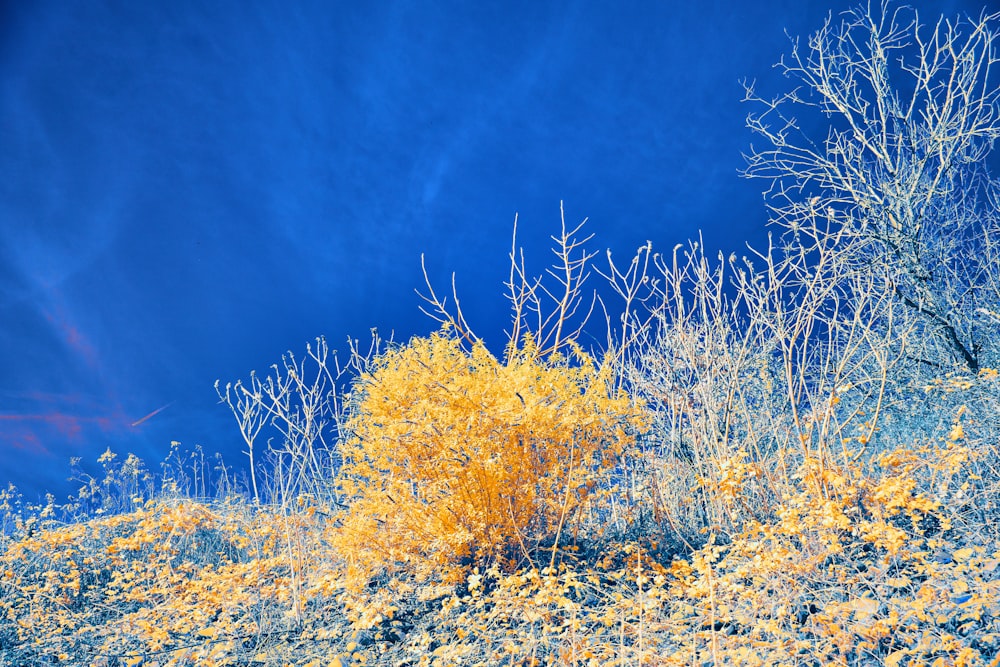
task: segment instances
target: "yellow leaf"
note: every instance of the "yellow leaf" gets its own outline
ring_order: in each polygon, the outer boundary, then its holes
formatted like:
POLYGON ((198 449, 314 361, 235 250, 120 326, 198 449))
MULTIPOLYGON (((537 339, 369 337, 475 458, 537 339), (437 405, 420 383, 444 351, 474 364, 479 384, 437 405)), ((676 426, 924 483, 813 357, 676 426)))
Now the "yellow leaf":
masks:
POLYGON ((909 651, 905 649, 900 649, 886 656, 885 661, 885 667, 897 667, 902 659, 908 655, 909 651))
POLYGON ((853 601, 851 606, 853 607, 856 620, 863 620, 877 613, 879 608, 879 602, 872 598, 860 598, 853 601))
POLYGON ((972 548, 965 548, 957 550, 953 553, 953 557, 956 562, 961 561, 967 560, 973 555, 974 551, 972 548))

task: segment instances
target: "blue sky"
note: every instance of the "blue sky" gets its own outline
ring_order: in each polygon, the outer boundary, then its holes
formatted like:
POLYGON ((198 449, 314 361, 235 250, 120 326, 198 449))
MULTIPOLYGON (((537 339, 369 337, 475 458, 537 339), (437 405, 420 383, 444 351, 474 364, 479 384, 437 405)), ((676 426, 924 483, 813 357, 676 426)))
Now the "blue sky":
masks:
MULTIPOLYGON (((570 223, 588 217, 595 249, 610 247, 625 256, 648 239, 664 251, 702 231, 708 246, 730 252, 763 237, 766 217, 758 183, 737 177, 748 142, 740 79, 757 78, 763 90, 779 92, 784 85, 771 66, 789 46, 784 32, 804 35, 849 2, 708 0, 700 3, 380 2, 37 2, 0 4, 0 480, 11 480, 30 495, 48 488, 65 495, 71 455, 93 462, 105 449, 136 453, 155 467, 174 440, 223 453, 230 464, 241 467, 239 436, 226 407, 218 405, 212 383, 237 379, 324 334, 334 347, 375 327, 400 339, 429 332, 435 324, 418 311, 422 252, 435 284, 445 288, 454 270, 469 320, 490 343, 501 344, 507 312, 501 293, 514 214, 530 261, 540 270, 548 260, 548 235, 558 230, 561 199, 570 223)), ((978 11, 976 3, 920 2, 937 12, 978 11)))

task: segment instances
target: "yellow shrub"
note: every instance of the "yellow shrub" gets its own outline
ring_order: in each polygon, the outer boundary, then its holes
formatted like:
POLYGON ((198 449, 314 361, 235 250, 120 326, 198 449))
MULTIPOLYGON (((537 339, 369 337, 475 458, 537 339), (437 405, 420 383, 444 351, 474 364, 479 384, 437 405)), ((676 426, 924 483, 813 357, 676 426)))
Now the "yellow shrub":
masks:
POLYGON ((558 357, 542 361, 530 336, 519 349, 511 345, 503 363, 479 343, 468 352, 445 330, 385 353, 355 385, 358 402, 346 428, 351 435, 343 444, 342 487, 352 500, 337 538, 346 558, 366 574, 394 564, 435 568, 440 575, 459 574, 463 563, 509 561, 529 553, 542 542, 566 541, 583 506, 600 488, 602 476, 632 442, 639 415, 626 394, 612 392, 608 371, 577 350, 574 364, 558 357))

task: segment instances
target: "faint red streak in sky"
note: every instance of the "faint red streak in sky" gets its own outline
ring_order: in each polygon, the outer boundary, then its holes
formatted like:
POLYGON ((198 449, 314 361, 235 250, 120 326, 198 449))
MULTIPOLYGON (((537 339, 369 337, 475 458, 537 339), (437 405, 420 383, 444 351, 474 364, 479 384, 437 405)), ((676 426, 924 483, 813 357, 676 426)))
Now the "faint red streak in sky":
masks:
POLYGON ((78 438, 82 430, 81 421, 94 421, 87 419, 61 413, 49 413, 47 414, 0 414, 0 420, 4 421, 27 422, 42 422, 53 427, 62 435, 71 439, 78 438))
POLYGON ((173 405, 174 401, 166 404, 144 416, 138 420, 129 425, 134 428, 140 425, 154 416, 173 405))
POLYGON ((70 317, 65 313, 65 309, 57 305, 55 312, 43 309, 46 318, 59 332, 64 342, 68 348, 78 355, 87 367, 93 370, 100 368, 99 356, 95 347, 70 317))
POLYGON ((63 393, 47 392, 35 390, 13 392, 7 391, 3 392, 3 397, 20 401, 30 401, 36 403, 54 404, 58 405, 71 406, 85 405, 87 406, 96 407, 100 404, 95 398, 81 393, 63 393))
POLYGON ((51 452, 43 445, 36 433, 30 430, 21 429, 10 437, 4 438, 4 442, 9 445, 18 450, 36 453, 40 453, 47 456, 51 456, 51 452))
MULTIPOLYGON (((80 415, 58 410, 46 411, 29 411, 0 414, 0 466, 14 464, 18 456, 25 458, 24 465, 37 466, 36 454, 52 457, 55 453, 60 456, 90 441, 123 433, 128 427, 129 422, 120 410, 97 415, 80 415), (26 453, 10 455, 12 450, 26 453)), ((82 396, 78 402, 90 403, 91 399, 82 396)), ((51 402, 73 403, 73 401, 56 400, 51 402)))
POLYGON ((30 422, 40 422, 55 429, 59 434, 70 440, 77 440, 81 435, 85 425, 94 425, 104 433, 112 432, 123 427, 123 419, 110 416, 81 416, 68 414, 60 412, 42 413, 0 414, 0 423, 7 422, 25 423, 30 422))
POLYGON ((0 420, 27 421, 44 421, 50 423, 55 423, 61 420, 71 420, 83 422, 94 422, 98 423, 107 421, 110 418, 104 417, 83 417, 61 413, 46 413, 44 414, 0 414, 0 420))

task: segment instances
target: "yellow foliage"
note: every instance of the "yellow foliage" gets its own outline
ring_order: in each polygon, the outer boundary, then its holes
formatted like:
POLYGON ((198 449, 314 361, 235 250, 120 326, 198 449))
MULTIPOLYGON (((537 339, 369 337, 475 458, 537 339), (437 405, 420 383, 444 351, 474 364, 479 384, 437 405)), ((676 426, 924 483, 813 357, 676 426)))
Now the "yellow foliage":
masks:
POLYGON ((474 561, 512 560, 529 555, 539 542, 566 540, 567 531, 578 529, 579 509, 604 491, 604 474, 633 443, 641 418, 628 395, 612 391, 609 372, 577 349, 572 360, 558 357, 541 360, 533 340, 527 336, 520 348, 510 345, 503 363, 478 343, 468 352, 445 330, 383 354, 356 384, 357 406, 346 427, 351 436, 343 443, 342 487, 352 501, 337 539, 345 557, 367 574, 388 562, 444 568, 474 561))
POLYGON ((970 451, 952 441, 943 447, 902 448, 885 452, 864 469, 848 472, 831 461, 805 459, 796 489, 786 492, 774 522, 750 522, 724 546, 710 544, 692 554, 687 564, 673 567, 672 597, 676 598, 674 636, 694 636, 691 647, 674 654, 678 664, 695 664, 714 654, 738 661, 751 645, 764 664, 792 664, 803 660, 820 664, 849 664, 864 657, 879 657, 887 664, 902 664, 905 657, 915 664, 983 664, 983 658, 1000 649, 996 546, 960 546, 945 514, 952 492, 957 492, 970 451), (706 618, 727 632, 704 632, 706 618), (934 493, 921 480, 933 480, 934 493))
POLYGON ((29 654, 31 664, 57 657, 68 664, 98 664, 96 657, 116 658, 123 664, 148 664, 149 654, 162 655, 166 661, 159 664, 212 665, 239 664, 238 638, 274 630, 273 622, 259 613, 263 607, 286 608, 295 605, 291 574, 303 571, 304 563, 291 561, 292 554, 273 538, 278 526, 284 534, 304 534, 305 518, 277 516, 260 507, 249 517, 241 505, 212 508, 196 502, 151 502, 127 515, 97 518, 89 522, 50 528, 11 543, 0 555, 0 572, 6 573, 0 586, 0 618, 8 623, 0 629, 0 658, 7 640, 26 648, 34 641, 38 651, 29 654))

